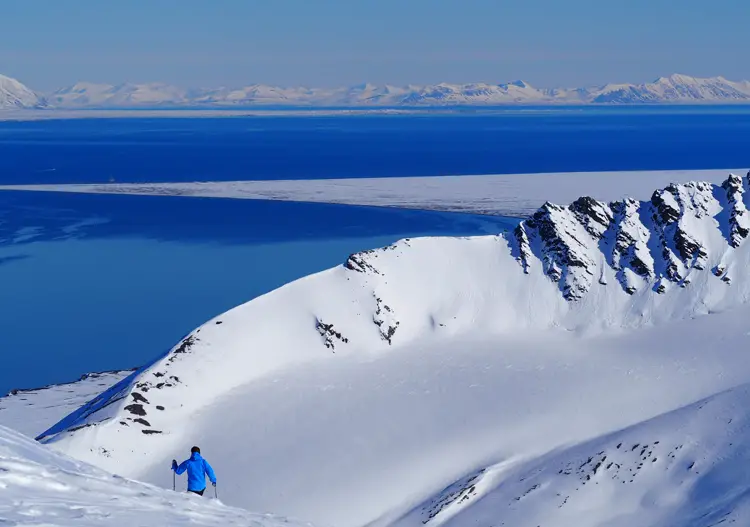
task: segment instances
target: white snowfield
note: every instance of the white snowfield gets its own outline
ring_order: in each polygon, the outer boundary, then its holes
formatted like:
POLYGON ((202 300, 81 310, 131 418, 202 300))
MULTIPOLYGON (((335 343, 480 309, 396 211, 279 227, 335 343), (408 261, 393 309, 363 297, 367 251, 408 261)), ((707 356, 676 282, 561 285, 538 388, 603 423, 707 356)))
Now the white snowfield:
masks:
POLYGON ((220 501, 181 492, 175 492, 121 478, 53 451, 10 429, 0 426, 0 524, 4 526, 85 527, 160 527, 188 525, 192 526, 299 527, 310 524, 294 522, 268 514, 256 514, 224 506, 220 501))
POLYGON ((63 384, 57 384, 29 390, 15 390, 0 399, 0 425, 13 429, 33 438, 40 434, 60 420, 86 403, 102 392, 131 374, 134 370, 124 370, 92 373, 84 375, 77 381, 63 384))
POLYGON ((184 457, 196 443, 216 469, 226 503, 343 527, 351 526, 455 522, 483 526, 645 526, 708 527, 716 513, 747 523, 748 478, 736 468, 746 452, 746 388, 717 397, 715 406, 668 412, 750 381, 750 304, 748 178, 732 174, 720 186, 702 182, 668 186, 646 201, 622 200, 610 204, 583 197, 565 208, 547 203, 513 232, 493 237, 407 239, 385 248, 352 255, 344 265, 297 281, 218 316, 186 336, 174 349, 47 431, 40 439, 56 449, 121 475, 171 487, 170 459, 184 457))
POLYGON ((559 203, 570 203, 582 195, 588 195, 603 201, 611 201, 631 197, 638 199, 648 199, 653 189, 673 183, 704 181, 720 184, 729 172, 744 174, 748 169, 713 169, 705 170, 634 171, 444 176, 430 177, 359 178, 345 179, 246 181, 215 182, 78 184, 52 185, 22 185, 0 186, 0 190, 21 190, 90 193, 115 193, 145 195, 163 195, 316 202, 371 206, 379 206, 480 214, 526 217, 532 214, 548 200, 559 203))

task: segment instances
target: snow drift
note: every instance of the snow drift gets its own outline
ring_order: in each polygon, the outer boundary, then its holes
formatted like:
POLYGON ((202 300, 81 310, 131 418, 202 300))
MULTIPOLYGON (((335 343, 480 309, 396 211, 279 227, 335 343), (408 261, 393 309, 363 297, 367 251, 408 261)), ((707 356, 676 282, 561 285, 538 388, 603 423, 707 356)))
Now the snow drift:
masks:
POLYGON ((256 527, 277 527, 309 524, 291 522, 283 518, 253 513, 223 506, 218 500, 202 499, 186 493, 176 493, 122 478, 59 454, 7 428, 0 427, 0 522, 4 525, 38 525, 67 527, 73 525, 84 527, 103 526, 159 526, 189 524, 199 526, 226 525, 256 527))
POLYGON ((385 248, 351 255, 342 266, 297 281, 214 318, 182 339, 170 352, 107 391, 38 437, 60 450, 111 471, 167 486, 169 460, 199 442, 222 480, 228 481, 227 502, 342 525, 362 525, 434 495, 446 484, 491 461, 531 457, 622 428, 750 380, 750 362, 739 350, 748 345, 743 323, 750 290, 747 197, 749 178, 731 174, 721 186, 698 182, 666 186, 647 201, 621 200, 610 204, 583 197, 566 207, 547 203, 511 234, 485 237, 407 239, 385 248))

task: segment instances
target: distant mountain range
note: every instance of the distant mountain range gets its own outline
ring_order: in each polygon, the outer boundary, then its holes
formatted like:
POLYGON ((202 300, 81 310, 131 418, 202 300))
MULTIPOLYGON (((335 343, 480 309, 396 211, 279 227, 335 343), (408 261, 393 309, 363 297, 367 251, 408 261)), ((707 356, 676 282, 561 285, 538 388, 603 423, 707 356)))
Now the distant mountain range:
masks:
POLYGON ((700 78, 676 74, 643 84, 609 84, 602 86, 575 88, 537 88, 524 81, 496 84, 489 83, 417 85, 400 86, 367 84, 338 88, 281 87, 257 84, 238 88, 187 89, 161 83, 108 85, 83 82, 46 94, 36 93, 14 79, 0 75, 0 108, 114 108, 287 106, 336 107, 404 107, 504 105, 511 104, 635 104, 658 103, 750 103, 750 81, 730 81, 722 77, 700 78))

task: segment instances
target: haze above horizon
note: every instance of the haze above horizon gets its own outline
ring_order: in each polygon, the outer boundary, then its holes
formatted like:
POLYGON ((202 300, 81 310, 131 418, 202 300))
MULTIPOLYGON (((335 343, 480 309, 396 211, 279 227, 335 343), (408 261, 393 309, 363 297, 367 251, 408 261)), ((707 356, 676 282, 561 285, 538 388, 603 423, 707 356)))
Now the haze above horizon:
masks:
POLYGON ((427 0, 363 2, 289 0, 281 2, 227 0, 219 5, 190 0, 137 0, 126 3, 105 3, 83 0, 73 10, 69 5, 19 1, 4 7, 0 35, 0 71, 42 91, 82 81, 109 83, 160 81, 185 86, 236 86, 257 83, 330 87, 365 82, 397 84, 451 82, 503 82, 519 78, 540 86, 575 86, 613 82, 644 82, 672 72, 743 79, 750 77, 750 48, 745 44, 744 23, 750 16, 750 5, 737 2, 715 4, 686 0, 676 9, 668 0, 638 0, 610 5, 588 0, 571 0, 563 4, 554 0, 492 2, 488 0, 431 2, 427 0))

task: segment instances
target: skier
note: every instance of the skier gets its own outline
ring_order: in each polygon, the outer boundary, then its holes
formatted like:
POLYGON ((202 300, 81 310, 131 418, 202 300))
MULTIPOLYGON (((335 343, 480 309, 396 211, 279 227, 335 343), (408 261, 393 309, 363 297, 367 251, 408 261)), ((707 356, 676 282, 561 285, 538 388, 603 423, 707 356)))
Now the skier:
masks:
POLYGON ((188 484, 187 489, 188 491, 202 496, 206 488, 205 479, 207 474, 213 486, 216 487, 216 476, 211 466, 200 454, 200 448, 194 445, 191 450, 191 457, 178 465, 175 459, 172 462, 172 469, 178 476, 187 470, 188 474, 188 484))

